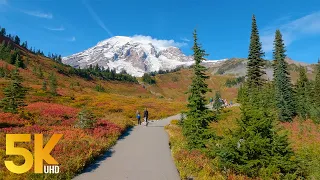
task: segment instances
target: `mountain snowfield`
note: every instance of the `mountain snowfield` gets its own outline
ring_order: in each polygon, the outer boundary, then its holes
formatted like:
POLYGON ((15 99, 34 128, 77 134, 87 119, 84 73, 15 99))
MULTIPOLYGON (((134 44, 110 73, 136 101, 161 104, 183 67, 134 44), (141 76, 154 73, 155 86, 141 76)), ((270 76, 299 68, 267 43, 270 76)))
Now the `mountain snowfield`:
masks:
MULTIPOLYGON (((124 70, 129 74, 140 78, 144 73, 162 70, 170 70, 182 66, 191 66, 194 62, 192 56, 187 56, 181 52, 182 51, 178 48, 186 44, 182 43, 178 43, 171 40, 162 40, 154 39, 149 36, 140 36, 127 37, 125 36, 116 36, 100 42, 95 46, 84 51, 61 59, 63 63, 76 67, 85 68, 89 66, 98 64, 101 67, 115 69, 118 73, 124 70)), ((225 60, 211 60, 210 61, 206 61, 203 63, 217 63, 225 60)))

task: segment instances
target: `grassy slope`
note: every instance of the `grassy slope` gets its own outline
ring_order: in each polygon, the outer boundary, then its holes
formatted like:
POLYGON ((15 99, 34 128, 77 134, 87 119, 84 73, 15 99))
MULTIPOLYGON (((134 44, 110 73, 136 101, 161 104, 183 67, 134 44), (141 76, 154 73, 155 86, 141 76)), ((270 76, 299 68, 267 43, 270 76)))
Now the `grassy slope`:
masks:
MULTIPOLYGON (((167 74, 157 75, 156 80, 157 84, 152 86, 148 87, 148 89, 165 97, 173 99, 176 101, 186 101, 188 96, 188 95, 184 93, 188 90, 188 87, 191 83, 193 74, 192 69, 183 69, 177 72, 167 74)), ((222 97, 228 100, 235 100, 237 93, 237 88, 233 87, 234 88, 228 88, 224 86, 226 80, 234 76, 224 75, 223 76, 217 75, 213 75, 208 73, 209 78, 207 81, 209 88, 213 90, 207 94, 207 98, 215 96, 215 91, 221 91, 222 97)))
MULTIPOLYGON (((115 143, 120 134, 129 126, 135 125, 135 113, 138 108, 141 112, 145 106, 149 107, 150 119, 157 119, 178 113, 183 107, 183 103, 170 101, 166 99, 161 99, 150 93, 140 85, 131 83, 93 80, 89 81, 76 76, 69 76, 58 73, 56 66, 61 66, 61 68, 68 68, 49 59, 26 52, 22 52, 23 54, 22 58, 27 67, 26 69, 19 69, 20 73, 24 80, 23 85, 29 89, 26 99, 27 106, 21 110, 20 114, 14 115, 7 113, 0 113, 0 179, 24 179, 28 178, 43 179, 41 175, 32 174, 32 170, 26 174, 18 175, 11 173, 4 167, 4 160, 13 159, 18 165, 23 162, 21 157, 17 156, 8 158, 5 154, 5 134, 12 133, 44 133, 46 141, 54 133, 61 133, 65 135, 59 142, 52 154, 60 164, 61 173, 57 176, 48 176, 49 179, 60 178, 70 178, 80 171, 87 164, 115 143), (98 118, 98 122, 93 129, 84 130, 73 127, 77 119, 77 114, 84 105, 93 110, 93 111, 98 118), (52 72, 57 76, 58 84, 58 92, 59 96, 53 96, 49 93, 41 90, 43 79, 47 80, 49 89, 48 75, 52 72), (33 71, 34 67, 38 68, 41 67, 44 73, 44 79, 40 78, 33 71), (98 84, 100 84, 106 89, 105 93, 95 92, 94 87, 98 84)), ((2 91, 10 80, 4 78, 0 78, 0 98, 4 97, 2 91)), ((32 150, 32 143, 21 145, 32 150)), ((0 66, 5 67, 6 63, 0 60, 0 66)), ((13 66, 8 65, 9 69, 13 69, 13 66)))

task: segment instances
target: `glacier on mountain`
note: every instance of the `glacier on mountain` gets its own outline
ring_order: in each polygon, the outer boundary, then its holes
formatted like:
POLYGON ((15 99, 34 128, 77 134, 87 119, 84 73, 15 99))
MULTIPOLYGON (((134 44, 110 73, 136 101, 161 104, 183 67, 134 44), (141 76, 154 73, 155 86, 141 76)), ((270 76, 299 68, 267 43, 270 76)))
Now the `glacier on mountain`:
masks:
MULTIPOLYGON (((182 43, 178 43, 171 40, 160 40, 154 39, 149 36, 140 36, 127 37, 125 36, 116 36, 97 43, 97 45, 82 52, 66 57, 61 58, 63 63, 76 67, 85 68, 91 65, 98 65, 105 68, 115 69, 117 73, 125 70, 127 73, 140 78, 144 73, 162 70, 171 70, 181 66, 191 66, 194 62, 192 56, 185 56, 178 47, 185 45, 182 43)), ((214 63, 218 61, 205 61, 214 63)))

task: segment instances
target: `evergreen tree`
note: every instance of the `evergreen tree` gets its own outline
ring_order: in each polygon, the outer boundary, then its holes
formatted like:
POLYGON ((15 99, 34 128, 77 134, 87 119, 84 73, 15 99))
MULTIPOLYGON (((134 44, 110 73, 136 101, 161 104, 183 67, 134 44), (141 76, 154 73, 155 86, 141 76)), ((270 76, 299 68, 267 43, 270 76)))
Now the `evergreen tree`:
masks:
POLYGON ((17 51, 14 51, 10 56, 9 62, 7 63, 14 65, 15 65, 17 57, 18 56, 19 56, 17 51))
POLYGON ((209 77, 205 75, 206 68, 199 64, 204 60, 205 52, 198 43, 196 29, 193 34, 194 42, 193 49, 193 55, 195 62, 193 68, 194 74, 191 86, 188 91, 189 95, 188 100, 188 110, 186 113, 186 118, 183 123, 183 134, 185 135, 188 142, 189 148, 201 148, 205 147, 205 141, 204 141, 207 137, 208 133, 207 128, 208 124, 211 119, 209 110, 206 107, 206 99, 204 95, 209 91, 208 86, 205 81, 209 77))
POLYGON ((12 76, 11 74, 11 79, 12 79, 9 86, 6 87, 3 91, 5 97, 1 100, 0 105, 2 108, 4 112, 18 113, 18 108, 25 105, 24 101, 26 93, 26 89, 22 86, 22 79, 19 74, 19 72, 16 68, 16 70, 14 70, 12 76))
POLYGON ((274 70, 275 95, 276 105, 278 109, 278 115, 280 120, 283 121, 292 121, 292 117, 294 116, 295 111, 295 107, 292 86, 291 81, 289 76, 288 65, 284 58, 286 57, 285 52, 286 52, 284 43, 282 37, 281 33, 278 29, 275 36, 274 47, 273 58, 275 59, 274 70))
POLYGON ((19 55, 19 54, 16 55, 15 66, 18 68, 24 68, 24 64, 19 55))
POLYGON ((310 103, 310 88, 309 81, 307 77, 306 70, 304 67, 300 66, 299 71, 299 78, 296 85, 296 92, 297 108, 297 112, 301 119, 306 119, 309 117, 310 103))
POLYGON ((17 45, 20 45, 20 38, 17 36, 15 36, 14 41, 17 45))
POLYGON ((214 109, 218 112, 221 110, 223 103, 221 100, 221 95, 219 91, 217 91, 215 95, 215 97, 213 105, 213 109, 214 109))
POLYGON ((62 63, 62 58, 60 54, 57 59, 58 63, 62 63))
POLYGON ((315 81, 313 83, 312 88, 313 86, 312 93, 312 102, 310 111, 310 115, 312 119, 315 123, 320 123, 320 60, 319 58, 318 63, 316 66, 316 74, 315 81))
POLYGON ((156 84, 156 82, 154 78, 149 75, 151 74, 145 73, 142 78, 143 82, 150 84, 156 84))
POLYGON ((52 95, 57 95, 57 82, 56 77, 52 72, 49 77, 50 83, 50 91, 52 95))
POLYGON ((320 60, 318 60, 318 63, 316 67, 316 76, 314 84, 314 99, 313 97, 316 106, 319 107, 320 107, 320 60))
MULTIPOLYGON (((279 134, 275 124, 275 117, 273 113, 264 107, 258 106, 250 102, 248 102, 241 105, 241 109, 242 113, 241 117, 237 122, 239 128, 231 133, 222 140, 221 144, 217 149, 217 154, 220 158, 220 162, 221 168, 227 168, 238 173, 245 174, 251 177, 263 177, 263 179, 272 179, 272 175, 279 172, 289 179, 295 179, 294 174, 297 169, 296 162, 291 160, 294 155, 292 150, 289 146, 287 136, 279 134)), ((271 88, 267 88, 260 89, 260 93, 256 93, 257 97, 263 97, 265 98, 271 88)), ((243 94, 248 94, 247 87, 243 87, 243 94)), ((244 98, 245 100, 249 100, 249 98, 244 98)))
POLYGON ((6 36, 6 29, 5 28, 1 28, 0 33, 1 36, 6 36))
POLYGON ((250 89, 255 88, 261 87, 262 86, 264 81, 262 77, 265 73, 263 69, 265 65, 265 63, 262 57, 264 56, 264 52, 262 50, 262 43, 261 45, 258 29, 256 22, 255 16, 253 14, 252 19, 252 27, 250 41, 249 53, 248 57, 247 72, 247 78, 248 84, 250 89))
POLYGON ((39 73, 37 74, 39 74, 39 78, 43 78, 44 76, 43 72, 41 67, 39 67, 38 71, 39 69, 39 73))

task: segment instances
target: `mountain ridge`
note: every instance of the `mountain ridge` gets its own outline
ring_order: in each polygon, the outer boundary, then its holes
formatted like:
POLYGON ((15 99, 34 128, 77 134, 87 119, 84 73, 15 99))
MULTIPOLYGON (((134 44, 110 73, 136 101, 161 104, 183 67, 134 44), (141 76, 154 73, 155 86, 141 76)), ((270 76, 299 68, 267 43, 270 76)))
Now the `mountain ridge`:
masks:
MULTIPOLYGON (((153 39, 148 36, 135 36, 131 37, 123 36, 114 36, 114 37, 98 42, 96 45, 81 52, 62 58, 62 62, 75 67, 86 68, 91 65, 98 65, 105 68, 115 69, 118 72, 126 71, 129 74, 140 77, 145 73, 153 72, 161 70, 171 70, 183 66, 191 66, 194 62, 193 57, 185 55, 178 47, 181 44, 176 43, 172 40, 161 40, 153 39)), ((217 61, 206 61, 214 63, 217 61)))

